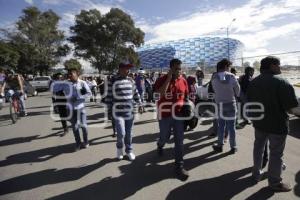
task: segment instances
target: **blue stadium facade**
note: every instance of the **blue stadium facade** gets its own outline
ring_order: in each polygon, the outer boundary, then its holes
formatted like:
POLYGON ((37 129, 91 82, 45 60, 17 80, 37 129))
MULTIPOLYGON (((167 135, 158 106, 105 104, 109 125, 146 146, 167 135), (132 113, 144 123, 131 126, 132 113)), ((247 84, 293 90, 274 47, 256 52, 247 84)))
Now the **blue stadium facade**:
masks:
POLYGON ((150 44, 146 44, 141 47, 137 49, 141 63, 141 67, 148 69, 159 69, 168 67, 169 61, 173 58, 179 58, 183 63, 187 67, 196 67, 200 62, 206 66, 211 67, 215 66, 218 61, 224 58, 228 58, 228 45, 229 47, 229 55, 230 59, 235 63, 237 59, 242 57, 243 45, 241 42, 235 39, 218 37, 201 37, 199 38, 183 39, 175 41, 171 41, 160 43, 150 44))

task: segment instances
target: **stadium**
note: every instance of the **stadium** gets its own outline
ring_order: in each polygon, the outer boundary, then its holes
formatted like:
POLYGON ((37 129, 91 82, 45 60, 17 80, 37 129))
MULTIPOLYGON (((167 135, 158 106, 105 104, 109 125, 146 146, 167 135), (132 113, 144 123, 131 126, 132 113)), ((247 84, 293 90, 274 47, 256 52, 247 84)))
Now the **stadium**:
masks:
POLYGON ((184 39, 159 43, 146 44, 139 48, 137 50, 140 60, 140 65, 142 68, 151 70, 156 69, 163 69, 169 66, 169 61, 173 58, 179 58, 183 63, 184 67, 192 68, 196 67, 200 65, 207 67, 214 67, 219 60, 225 58, 230 58, 234 65, 240 65, 241 61, 239 60, 242 56, 244 45, 239 41, 235 39, 218 37, 197 37, 199 38, 184 39))

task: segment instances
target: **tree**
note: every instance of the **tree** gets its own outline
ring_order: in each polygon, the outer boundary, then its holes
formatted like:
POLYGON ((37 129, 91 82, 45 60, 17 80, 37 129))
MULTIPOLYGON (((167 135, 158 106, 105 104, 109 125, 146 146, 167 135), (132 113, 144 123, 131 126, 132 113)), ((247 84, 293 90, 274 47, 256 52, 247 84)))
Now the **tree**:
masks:
POLYGON ((72 35, 69 39, 75 46, 75 54, 91 62, 94 67, 98 69, 99 73, 103 69, 111 71, 123 60, 127 60, 135 65, 139 64, 138 55, 134 50, 135 48, 140 46, 144 41, 144 34, 140 29, 135 27, 134 22, 131 17, 118 8, 113 8, 106 15, 102 15, 99 11, 95 9, 87 11, 83 9, 80 14, 76 16, 75 25, 70 28, 72 35))
POLYGON ((0 41, 0 65, 3 66, 7 66, 13 68, 15 70, 18 64, 18 63, 20 56, 18 52, 8 43, 6 43, 2 41, 0 41))
POLYGON ((74 59, 68 59, 70 60, 66 60, 64 63, 65 69, 68 70, 74 69, 80 71, 82 66, 81 65, 81 64, 78 60, 74 59))
POLYGON ((259 71, 260 69, 260 62, 258 61, 254 61, 253 63, 253 67, 257 70, 259 71))
POLYGON ((20 56, 20 61, 18 65, 18 69, 25 71, 39 71, 42 75, 42 73, 46 73, 55 65, 59 62, 59 58, 67 54, 70 48, 66 45, 63 45, 64 35, 62 31, 58 30, 58 24, 60 17, 54 12, 50 10, 43 12, 39 11, 39 9, 35 7, 29 7, 23 10, 23 14, 20 19, 16 24, 17 29, 17 33, 13 34, 11 38, 13 44, 19 52, 20 56))
POLYGON ((248 62, 243 63, 243 67, 246 68, 246 67, 250 67, 250 62, 246 61, 248 62))

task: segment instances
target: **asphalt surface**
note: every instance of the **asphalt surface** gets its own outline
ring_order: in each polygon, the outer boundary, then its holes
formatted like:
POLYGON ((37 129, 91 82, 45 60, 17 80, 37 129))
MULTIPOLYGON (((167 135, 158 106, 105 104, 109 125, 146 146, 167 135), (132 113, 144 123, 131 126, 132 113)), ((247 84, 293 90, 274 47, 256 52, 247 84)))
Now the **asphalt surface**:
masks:
POLYGON ((73 200, 84 199, 110 200, 115 199, 156 199, 207 199, 212 200, 233 199, 262 200, 266 199, 295 200, 300 198, 300 118, 291 117, 291 134, 288 136, 284 158, 287 168, 283 174, 284 180, 293 185, 293 191, 286 193, 274 193, 267 188, 267 180, 262 181, 255 185, 251 178, 252 155, 254 135, 253 128, 249 125, 237 131, 238 152, 234 155, 228 155, 229 144, 225 144, 225 152, 218 154, 213 153, 211 146, 216 139, 206 137, 210 134, 212 123, 208 120, 203 120, 194 131, 185 133, 185 167, 189 170, 190 176, 187 181, 180 181, 173 176, 173 145, 172 140, 167 144, 164 156, 159 158, 156 151, 156 141, 158 130, 158 124, 155 118, 154 107, 148 107, 147 112, 135 120, 133 143, 136 160, 132 162, 125 159, 119 162, 115 158, 116 154, 115 139, 111 137, 112 133, 111 124, 105 124, 103 109, 99 103, 87 103, 90 147, 74 153, 74 138, 71 131, 65 137, 60 137, 61 125, 50 117, 50 97, 48 93, 41 93, 40 96, 29 98, 26 102, 28 110, 28 116, 19 120, 16 124, 11 124, 7 107, 0 111, 0 200, 8 199, 12 200, 67 199, 73 200))

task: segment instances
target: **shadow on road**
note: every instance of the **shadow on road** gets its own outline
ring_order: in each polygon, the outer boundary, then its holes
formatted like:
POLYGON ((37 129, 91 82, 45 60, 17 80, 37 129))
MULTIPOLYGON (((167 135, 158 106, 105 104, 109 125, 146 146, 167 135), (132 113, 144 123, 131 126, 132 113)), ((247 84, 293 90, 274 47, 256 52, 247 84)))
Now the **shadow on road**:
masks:
POLYGON ((244 200, 254 200, 263 199, 267 199, 271 198, 274 194, 274 193, 269 187, 265 187, 261 189, 257 192, 253 194, 246 199, 244 200))
MULTIPOLYGON (((158 157, 156 150, 151 151, 137 157, 135 161, 127 165, 119 166, 122 175, 118 177, 107 177, 98 182, 70 192, 50 198, 51 199, 68 199, 73 200, 87 198, 91 200, 94 199, 123 199, 127 198, 146 187, 166 179, 174 178, 173 170, 174 168, 174 163, 169 163, 162 166, 160 163, 173 158, 173 149, 171 148, 165 149, 164 157, 158 157), (115 188, 114 192, 111 191, 112 188, 115 188)), ((214 152, 210 152, 203 155, 185 160, 187 169, 190 170, 203 164, 223 158, 228 155, 227 153, 221 154, 215 154, 214 152)), ((203 144, 199 144, 199 141, 194 141, 185 145, 185 149, 187 149, 187 154, 212 145, 212 142, 203 144)))
POLYGON ((213 129, 213 127, 210 127, 210 128, 206 130, 200 131, 189 133, 185 133, 185 139, 193 140, 197 140, 205 136, 209 136, 211 133, 213 129))
POLYGON ((47 185, 70 181, 75 181, 79 179, 97 169, 98 169, 111 162, 116 161, 115 159, 105 159, 93 164, 82 167, 72 168, 68 168, 59 170, 53 169, 49 169, 20 176, 15 178, 10 179, 0 182, 0 195, 1 195, 28 190, 47 185))
MULTIPOLYGON (((75 142, 74 140, 74 144, 69 144, 58 146, 45 148, 43 149, 27 152, 9 156, 4 160, 0 161, 0 167, 6 166, 14 164, 29 163, 38 162, 42 162, 50 159, 62 154, 74 152, 75 142)), ((38 135, 27 137, 23 137, 10 139, 2 141, 0 141, 0 146, 4 146, 22 143, 30 142, 34 140, 44 139, 55 135, 52 134, 47 136, 41 137, 38 135)), ((99 141, 100 142, 96 142, 101 139, 111 137, 111 135, 107 135, 105 136, 94 138, 89 140, 90 145, 97 145, 106 143, 115 142, 115 140, 99 141)))
MULTIPOLYGON (((198 140, 198 142, 200 142, 211 139, 212 138, 207 137, 210 133, 211 129, 207 129, 209 130, 193 132, 189 133, 185 133, 185 139, 192 140, 198 140), (200 139, 202 140, 199 140, 200 139)), ((133 137, 133 143, 141 144, 153 142, 156 142, 158 137, 159 137, 159 133, 149 133, 145 134, 136 136, 133 137)), ((173 134, 171 134, 167 143, 173 143, 174 141, 172 135, 173 134)))
POLYGON ((158 133, 146 133, 142 135, 135 136, 132 138, 133 142, 134 143, 138 144, 142 144, 147 143, 154 142, 156 141, 158 137, 158 133))
POLYGON ((44 111, 30 112, 26 113, 29 114, 25 117, 27 118, 28 117, 35 116, 46 115, 50 115, 50 111, 48 110, 49 111, 44 111))
POLYGON ((48 108, 48 110, 49 110, 51 106, 49 105, 45 106, 41 106, 31 107, 26 108, 29 109, 35 109, 48 108))
POLYGON ((74 152, 74 144, 68 144, 59 146, 51 147, 50 147, 38 150, 27 152, 22 153, 10 156, 7 157, 6 160, 1 160, 0 163, 0 167, 9 166, 7 165, 26 163, 42 162, 50 159, 65 153, 70 153, 74 152))
POLYGON ((38 135, 33 135, 35 136, 24 137, 14 138, 0 141, 0 146, 4 146, 13 145, 17 144, 30 142, 38 138, 40 136, 38 135))
MULTIPOLYGON (((229 199, 234 199, 234 196, 238 194, 244 190, 254 185, 255 184, 250 175, 245 178, 241 178, 252 172, 251 171, 251 167, 240 170, 236 171, 213 178, 196 181, 189 183, 177 188, 170 192, 166 199, 169 200, 185 199, 188 197, 189 200, 195 199, 229 199)), ((256 198, 259 199, 266 199, 264 198, 256 198)))
MULTIPOLYGON (((147 120, 134 122, 134 126, 148 124, 148 123, 152 123, 157 122, 157 119, 149 119, 151 120, 147 120)), ((108 126, 106 127, 104 128, 106 129, 112 129, 112 126, 108 126)))
POLYGON ((102 108, 106 107, 98 103, 94 104, 90 104, 85 106, 87 108, 102 108))
MULTIPOLYGON (((52 198, 53 199, 80 199, 84 198, 93 199, 123 199, 130 196, 143 188, 156 183, 165 179, 174 178, 173 173, 173 163, 169 163, 164 165, 160 165, 161 162, 174 159, 173 154, 173 148, 167 148, 163 157, 158 157, 156 150, 151 151, 137 157, 135 161, 127 165, 120 166, 119 168, 122 174, 120 177, 108 177, 96 183, 74 191, 52 198), (115 192, 111 192, 111 188, 117 188, 115 192)), ((69 181, 74 181, 79 179, 89 173, 115 160, 116 159, 105 159, 97 163, 82 167, 61 169, 63 170, 49 169, 20 176, 0 182, 0 195, 33 189, 41 186, 69 181)), ((50 159, 62 154, 73 152, 74 144, 65 144, 67 145, 57 146, 10 156, 5 160, 0 161, 0 167, 7 166, 13 164, 25 163, 42 162, 50 159)), ((227 153, 221 154, 216 154, 212 151, 203 155, 185 160, 188 171, 201 165, 219 159, 229 155, 227 153)), ((208 138, 203 138, 191 142, 185 145, 186 154, 211 146, 213 141, 200 144, 200 142, 204 142, 208 138)), ((112 137, 108 135, 89 140, 91 145, 95 145, 109 142, 113 142, 116 140, 100 141, 97 140, 112 137)), ((28 141, 38 139, 37 136, 32 136, 23 140, 19 138, 19 141, 28 141)), ((17 141, 5 141, 12 143, 17 141)))
POLYGON ((103 113, 95 113, 97 114, 89 115, 87 116, 87 120, 96 120, 101 119, 105 117, 105 114, 103 113))
POLYGON ((11 114, 4 114, 6 115, 1 115, 0 118, 0 122, 7 121, 7 120, 11 120, 10 115, 11 114))
POLYGON ((5 114, 7 115, 0 115, 0 127, 9 126, 9 125, 13 125, 13 123, 12 122, 9 114, 5 114))

